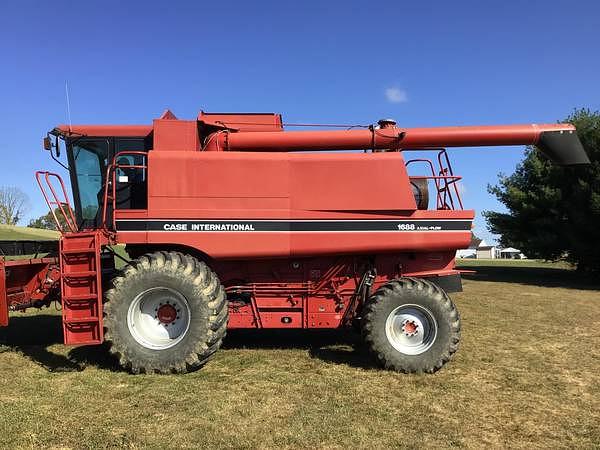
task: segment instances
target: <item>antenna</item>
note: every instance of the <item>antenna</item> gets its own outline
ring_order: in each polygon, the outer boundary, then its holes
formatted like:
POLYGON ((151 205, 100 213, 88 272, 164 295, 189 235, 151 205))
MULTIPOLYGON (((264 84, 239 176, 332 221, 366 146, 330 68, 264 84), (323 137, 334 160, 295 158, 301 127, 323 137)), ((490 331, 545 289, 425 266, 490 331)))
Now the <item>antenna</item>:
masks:
POLYGON ((71 112, 70 103, 69 90, 68 85, 68 81, 65 81, 65 87, 67 106, 67 111, 69 126, 69 131, 72 131, 71 112))

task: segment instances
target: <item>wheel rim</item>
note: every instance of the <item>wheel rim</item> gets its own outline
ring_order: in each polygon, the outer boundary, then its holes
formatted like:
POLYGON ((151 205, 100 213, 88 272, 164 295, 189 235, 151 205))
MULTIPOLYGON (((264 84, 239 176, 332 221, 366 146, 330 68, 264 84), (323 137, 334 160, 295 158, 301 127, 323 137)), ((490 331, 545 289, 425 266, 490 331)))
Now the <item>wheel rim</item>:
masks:
POLYGON ((130 305, 128 311, 127 322, 130 333, 137 342, 148 349, 161 350, 175 346, 186 336, 190 325, 191 313, 187 299, 180 293, 172 289, 164 287, 156 287, 147 290, 137 295, 130 305))
POLYGON ((426 352, 433 344, 437 336, 437 322, 429 310, 421 306, 413 304, 407 304, 396 307, 389 315, 386 321, 386 332, 387 338, 391 345, 399 352, 408 355, 417 355, 426 352))

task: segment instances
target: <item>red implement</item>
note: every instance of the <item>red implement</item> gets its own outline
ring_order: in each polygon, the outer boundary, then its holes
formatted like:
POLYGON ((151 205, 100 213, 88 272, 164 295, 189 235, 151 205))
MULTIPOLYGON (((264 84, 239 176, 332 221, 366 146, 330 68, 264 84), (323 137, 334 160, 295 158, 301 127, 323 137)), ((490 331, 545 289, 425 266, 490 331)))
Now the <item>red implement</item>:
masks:
MULTIPOLYGON (((382 120, 376 125, 345 130, 285 131, 280 114, 201 113, 196 120, 180 120, 168 111, 150 125, 64 125, 53 130, 54 148, 62 138, 70 164, 73 209, 60 178, 57 189, 49 182, 59 177, 45 172, 37 174, 49 206, 63 216, 59 271, 63 316, 65 342, 72 344, 98 344, 106 337, 122 365, 133 372, 182 372, 198 368, 219 348, 227 328, 317 328, 360 327, 366 343, 384 366, 406 372, 434 372, 446 363, 459 344, 460 318, 447 293, 461 290, 460 272, 454 268, 455 251, 470 245, 474 210, 464 209, 456 176, 444 147, 534 145, 559 164, 583 164, 589 161, 571 124, 398 128, 393 120, 382 120), (113 246, 125 244, 127 265, 121 273, 114 270, 113 246), (437 157, 405 160, 405 153, 415 150, 433 150, 437 157), (360 153, 333 150, 366 150, 360 153)), ((0 283, 0 324, 6 323, 6 311, 12 304, 0 283)))

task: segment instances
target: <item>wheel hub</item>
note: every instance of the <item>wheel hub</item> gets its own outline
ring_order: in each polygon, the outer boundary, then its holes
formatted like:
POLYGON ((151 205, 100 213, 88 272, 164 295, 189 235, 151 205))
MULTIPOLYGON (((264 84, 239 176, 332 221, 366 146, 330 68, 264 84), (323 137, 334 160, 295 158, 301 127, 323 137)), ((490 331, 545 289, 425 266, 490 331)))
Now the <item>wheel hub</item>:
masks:
POLYGON ((429 350, 436 340, 438 327, 437 322, 431 312, 423 306, 415 304, 405 304, 394 308, 389 314, 385 326, 385 330, 388 341, 398 352, 408 355, 419 355, 429 350))
POLYGON ((402 330, 406 336, 413 336, 417 334, 418 325, 414 320, 410 320, 406 319, 403 323, 402 328, 402 330))
POLYGON ((163 324, 167 325, 175 321, 177 317, 177 311, 173 305, 167 304, 162 304, 158 309, 156 317, 163 324))
POLYGON ((187 335, 191 321, 191 310, 187 299, 179 291, 166 287, 154 287, 140 293, 134 298, 129 307, 127 319, 128 328, 133 338, 144 347, 153 350, 162 350, 172 347, 177 344, 187 335))

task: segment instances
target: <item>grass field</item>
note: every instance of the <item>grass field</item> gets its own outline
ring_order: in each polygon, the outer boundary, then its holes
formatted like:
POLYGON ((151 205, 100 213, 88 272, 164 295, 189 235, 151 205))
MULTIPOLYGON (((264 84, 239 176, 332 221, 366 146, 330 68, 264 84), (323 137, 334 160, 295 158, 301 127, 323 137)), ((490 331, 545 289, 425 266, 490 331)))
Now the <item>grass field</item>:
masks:
POLYGON ((131 447, 328 448, 441 447, 600 448, 600 285, 595 280, 580 280, 573 271, 535 262, 491 263, 477 267, 460 261, 480 272, 465 276, 464 292, 453 296, 463 316, 462 344, 453 361, 435 375, 404 375, 375 369, 354 335, 348 332, 230 333, 224 349, 201 371, 183 376, 133 376, 119 372, 102 348, 69 348, 62 347, 59 316, 48 312, 14 316, 10 327, 0 331, 0 427, 0 446, 79 448, 117 446, 131 447))
POLYGON ((55 231, 42 229, 14 226, 4 225, 0 225, 0 240, 55 240, 59 238, 59 233, 55 231))

